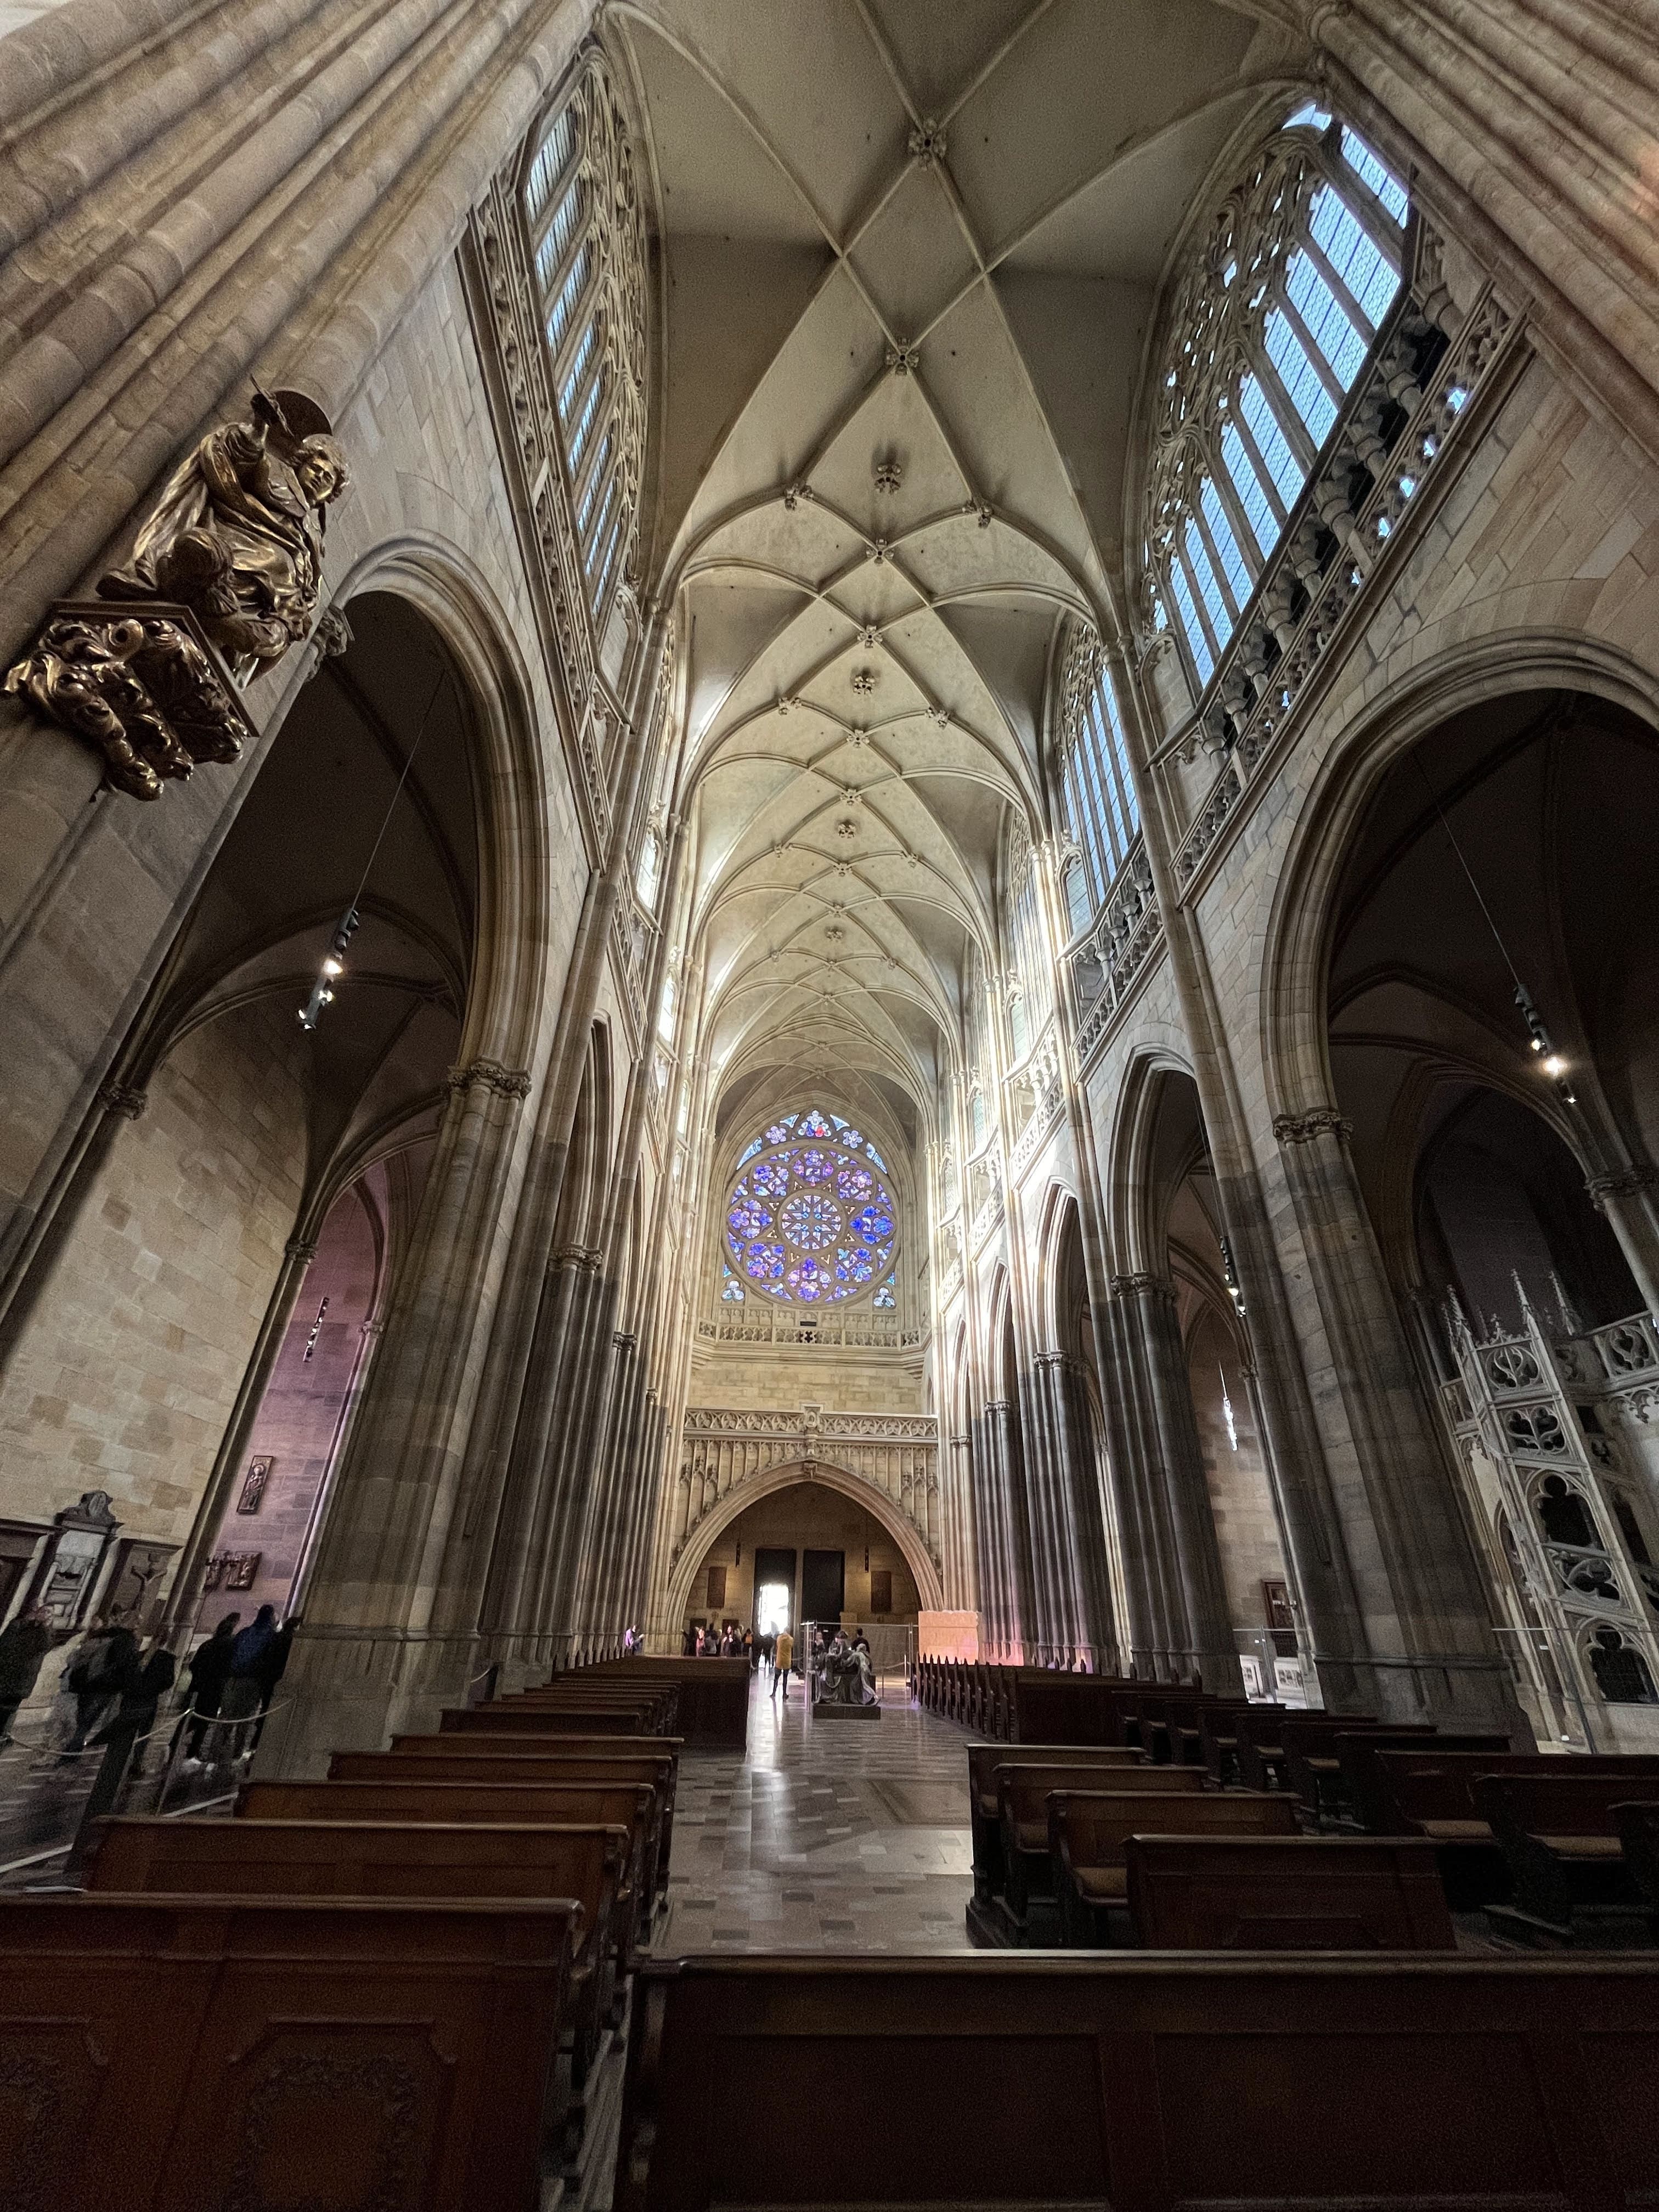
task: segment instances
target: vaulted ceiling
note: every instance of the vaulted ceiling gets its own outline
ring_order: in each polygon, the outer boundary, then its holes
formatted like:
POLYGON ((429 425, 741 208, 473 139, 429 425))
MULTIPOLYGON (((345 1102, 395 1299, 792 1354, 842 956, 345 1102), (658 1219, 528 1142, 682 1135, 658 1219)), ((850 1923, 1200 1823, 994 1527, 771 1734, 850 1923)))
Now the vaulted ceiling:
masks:
POLYGON ((988 953, 998 843, 1011 805, 1041 829, 1040 725, 1048 669, 1066 616, 1120 621, 1136 393, 1163 282, 1186 219, 1217 166, 1296 75, 1299 45, 1267 9, 1188 0, 611 0, 603 34, 635 94, 661 224, 661 394, 648 581, 682 593, 695 875, 694 936, 714 1017, 704 1037, 724 1078, 805 1067, 857 1071, 924 1097, 959 1028, 971 944, 988 953))

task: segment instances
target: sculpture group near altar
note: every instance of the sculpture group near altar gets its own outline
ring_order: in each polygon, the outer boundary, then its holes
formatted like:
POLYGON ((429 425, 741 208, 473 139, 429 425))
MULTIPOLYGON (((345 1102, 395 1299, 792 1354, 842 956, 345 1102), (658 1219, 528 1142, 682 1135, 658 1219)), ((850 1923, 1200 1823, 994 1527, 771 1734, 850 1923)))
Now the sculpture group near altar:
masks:
POLYGON ((850 1639, 844 1629, 838 1629, 823 1650, 817 1663, 815 1696, 817 1702, 853 1705, 873 1705, 878 1701, 869 1647, 861 1636, 850 1639))

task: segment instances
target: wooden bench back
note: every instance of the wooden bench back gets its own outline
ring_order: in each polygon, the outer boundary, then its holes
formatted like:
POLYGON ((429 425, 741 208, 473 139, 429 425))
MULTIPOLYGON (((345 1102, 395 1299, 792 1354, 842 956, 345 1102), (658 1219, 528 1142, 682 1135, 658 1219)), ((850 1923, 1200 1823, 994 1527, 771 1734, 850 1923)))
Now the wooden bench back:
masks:
POLYGON ((611 1826, 448 1825, 121 1817, 98 1823, 83 1866, 89 1889, 134 1893, 356 1896, 359 1898, 532 1897, 573 1899, 583 1908, 580 1948, 594 1930, 609 1945, 612 1900, 627 1862, 628 1831, 611 1826))
POLYGON ((1500 1838, 1508 1832, 1542 1836, 1615 1836, 1620 1832, 1613 1808, 1630 1802, 1659 1802, 1659 1774, 1645 1779, 1602 1773, 1558 1771, 1570 1763, 1558 1759, 1550 1774, 1484 1773, 1474 1784, 1475 1810, 1500 1838))
POLYGON ((1139 1751, 1118 1747, 1026 1745, 1013 1747, 1001 1743, 969 1745, 968 1752, 969 1797, 974 1808, 988 1817, 995 1816, 998 1799, 996 1773, 1000 1767, 1036 1765, 1051 1765, 1107 1771, 1139 1771, 1145 1764, 1139 1751))
POLYGON ((397 1781, 251 1782, 239 1790, 235 1817, 264 1821, 337 1821, 433 1825, 501 1824, 621 1827, 629 1836, 627 1884, 633 1914, 647 1916, 655 1886, 658 1823, 655 1794, 648 1784, 531 1784, 501 1782, 453 1782, 422 1778, 397 1781))
POLYGON ((1047 1827, 1047 1802, 1054 1791, 1085 1791, 1117 1788, 1147 1797, 1179 1797, 1185 1805, 1202 1795, 1204 1778, 1199 1769, 1154 1768, 1142 1763, 1131 1770, 1104 1769, 1068 1760, 1000 1765, 995 1770, 1000 1816, 1003 1821, 1047 1827))
POLYGON ((575 1907, 562 1902, 368 1904, 319 1899, 93 1895, 76 1898, 9 1896, 0 1901, 0 2036, 11 2084, 0 2157, 0 2203, 79 2212, 199 2212, 228 2204, 374 2205, 386 2212, 521 2212, 539 2201, 575 1907))
POLYGON ((1232 1834, 1204 1841, 1143 1834, 1128 1837, 1124 1845, 1129 1911, 1138 1942, 1145 1948, 1217 1950, 1455 1950, 1457 1942, 1430 1842, 1232 1834))
POLYGON ((752 1672, 748 1658, 700 1659, 673 1656, 638 1657, 611 1661, 556 1677, 556 1682, 579 1687, 592 1680, 614 1680, 623 1685, 672 1686, 678 1701, 673 1730, 708 1748, 745 1750, 752 1672))
POLYGON ((1259 1960, 1146 1955, 833 1960, 732 1955, 647 1962, 636 1990, 616 2201, 618 2212, 712 2212, 715 2206, 1062 2205, 1152 2212, 1228 2203, 1305 2212, 1361 2203, 1371 2212, 1487 2212, 1497 2203, 1549 2203, 1571 2212, 1644 2202, 1659 2184, 1659 2104, 1651 2085, 1659 2021, 1659 1960, 1482 1960, 1447 1958, 1259 1960), (836 2124, 811 2124, 831 2084, 836 2124))
POLYGON ((1475 1785, 1484 1775, 1554 1775, 1564 1771, 1601 1774, 1626 1784, 1641 1785, 1659 1777, 1659 1755, 1579 1759, 1540 1753, 1476 1753, 1444 1747, 1437 1741, 1420 1749, 1375 1747, 1352 1737, 1345 1740, 1340 1755, 1354 1777, 1356 1796, 1368 1825, 1375 1819, 1377 1832, 1413 1832, 1422 1821, 1474 1821, 1486 1820, 1476 1803, 1475 1785))
POLYGON ((647 1709, 638 1705, 621 1705, 612 1707, 589 1704, 580 1707, 532 1708, 516 1701, 510 1705, 488 1705, 475 1708, 448 1708, 440 1713, 440 1730, 444 1733, 507 1735, 576 1734, 603 1735, 649 1736, 653 1731, 646 1725, 647 1709))
POLYGON ((1297 1833, 1293 1804, 1281 1796, 1255 1796, 1242 1792, 1189 1794, 1135 1790, 1112 1793, 1056 1790, 1047 1802, 1050 1850, 1058 1854, 1063 1841, 1066 1856, 1073 1867, 1107 1867, 1124 1863, 1124 1841, 1132 1834, 1293 1836, 1297 1833))

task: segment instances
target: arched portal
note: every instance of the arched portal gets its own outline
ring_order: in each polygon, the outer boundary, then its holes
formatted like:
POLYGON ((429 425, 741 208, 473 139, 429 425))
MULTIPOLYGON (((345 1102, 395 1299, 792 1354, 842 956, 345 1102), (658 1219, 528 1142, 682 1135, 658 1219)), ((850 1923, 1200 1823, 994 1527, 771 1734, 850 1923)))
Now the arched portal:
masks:
POLYGON ((707 1513, 684 1548, 668 1583, 656 1631, 659 1637, 672 1630, 676 1636, 688 1613, 696 1610, 691 1601, 700 1577, 726 1533, 750 1508, 790 1491, 821 1488, 853 1504, 883 1529, 901 1556, 913 1582, 921 1610, 942 1610, 945 1598, 939 1569, 919 1534, 880 1490, 847 1469, 817 1457, 788 1461, 734 1487, 707 1513))

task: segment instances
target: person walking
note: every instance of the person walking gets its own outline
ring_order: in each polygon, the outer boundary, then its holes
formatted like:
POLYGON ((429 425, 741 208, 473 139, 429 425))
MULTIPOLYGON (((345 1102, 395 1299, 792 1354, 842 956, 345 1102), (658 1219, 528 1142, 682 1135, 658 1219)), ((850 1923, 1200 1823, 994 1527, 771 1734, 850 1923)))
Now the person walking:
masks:
MULTIPOLYGON (((221 1701, 220 1718, 231 1723, 252 1720, 261 1710, 264 1679, 270 1650, 277 1637, 274 1607, 268 1603, 260 1606, 252 1624, 239 1632, 232 1640, 229 1674, 221 1701)), ((250 1740, 239 1738, 240 1755, 246 1757, 252 1747, 250 1740)))
POLYGON ((210 1723, 217 1717, 230 1670, 232 1646, 240 1619, 238 1613, 225 1615, 186 1662, 191 1685, 189 1729, 184 1765, 188 1771, 196 1771, 201 1765, 203 1745, 210 1723))
POLYGON ((18 1710, 34 1689, 43 1659, 52 1644, 51 1615, 38 1605, 23 1611, 0 1632, 0 1748, 9 1742, 11 1725, 18 1710))
POLYGON ((138 1644, 131 1631, 122 1624, 96 1629, 87 1637, 76 1658, 66 1671, 64 1681, 76 1698, 76 1728, 61 1757, 64 1762, 73 1759, 84 1749, 88 1734, 100 1725, 116 1700, 124 1693, 139 1665, 138 1644))
POLYGON ((171 1690, 176 1679, 178 1666, 159 1637, 152 1642, 147 1656, 139 1661, 135 1645, 135 1665, 127 1674, 117 1708, 91 1741, 102 1747, 124 1739, 134 1757, 122 1772, 142 1776, 143 1770, 143 1754, 141 1741, 154 1728, 161 1700, 171 1690))
POLYGON ((787 1627, 777 1631, 774 1645, 775 1661, 771 1694, 775 1698, 780 1680, 782 1683, 784 1703, 787 1701, 788 1682, 793 1652, 793 1639, 787 1627))

